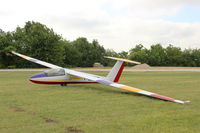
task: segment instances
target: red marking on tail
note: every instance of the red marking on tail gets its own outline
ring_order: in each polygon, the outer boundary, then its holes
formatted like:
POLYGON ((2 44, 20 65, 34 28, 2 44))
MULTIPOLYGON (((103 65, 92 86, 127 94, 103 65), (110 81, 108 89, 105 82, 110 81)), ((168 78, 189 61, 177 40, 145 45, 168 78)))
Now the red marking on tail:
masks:
POLYGON ((124 62, 123 62, 114 80, 114 82, 118 82, 123 70, 126 63, 124 62))

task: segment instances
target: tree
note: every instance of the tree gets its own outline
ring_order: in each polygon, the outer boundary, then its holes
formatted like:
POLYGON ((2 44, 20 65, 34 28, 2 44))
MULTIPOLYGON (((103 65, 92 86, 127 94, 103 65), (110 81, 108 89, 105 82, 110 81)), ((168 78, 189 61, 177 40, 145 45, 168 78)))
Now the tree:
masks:
POLYGON ((200 49, 193 49, 192 52, 191 57, 192 61, 196 62, 195 63, 195 66, 198 67, 200 67, 200 49))
POLYGON ((13 34, 9 32, 7 32, 7 33, 2 30, 0 30, 0 68, 5 68, 10 67, 15 65, 15 60, 13 59, 11 54, 9 54, 9 51, 14 50, 15 50, 15 49, 13 41, 13 34))
POLYGON ((182 53, 181 48, 177 47, 174 47, 174 46, 170 44, 165 50, 166 52, 166 65, 169 66, 181 66, 182 64, 181 63, 183 59, 182 57, 182 53))
POLYGON ((193 53, 192 49, 185 49, 182 53, 182 58, 181 62, 182 66, 196 66, 195 61, 196 60, 192 59, 192 51, 193 53))
POLYGON ((121 58, 125 58, 124 59, 128 58, 128 52, 124 51, 123 51, 119 53, 118 52, 118 56, 121 58))
POLYGON ((134 60, 145 63, 148 63, 149 62, 149 58, 148 57, 149 52, 146 48, 145 49, 143 45, 139 44, 140 45, 136 45, 134 49, 133 47, 130 51, 130 53, 128 57, 129 59, 134 60))
POLYGON ((157 45, 152 45, 149 51, 149 56, 148 54, 149 58, 147 59, 149 59, 148 63, 153 66, 165 66, 167 64, 166 59, 166 54, 165 49, 159 44, 155 44, 157 45))
POLYGON ((104 58, 106 51, 103 46, 101 46, 97 40, 93 40, 91 44, 92 46, 92 50, 93 56, 92 56, 94 61, 93 64, 96 62, 103 63, 101 64, 105 65, 105 60, 104 59, 106 58, 104 58))
POLYGON ((82 55, 75 46, 75 44, 74 46, 71 42, 67 41, 64 41, 64 64, 68 67, 73 67, 78 66, 81 61, 81 57, 82 55))
POLYGON ((75 48, 76 46, 76 49, 81 53, 81 57, 80 61, 81 60, 78 65, 78 66, 85 67, 90 67, 96 62, 101 62, 102 64, 103 59, 102 59, 105 54, 105 50, 102 45, 101 47, 98 42, 95 40, 91 43, 88 42, 87 39, 82 37, 83 38, 79 38, 72 42, 72 46, 73 44, 75 48))
MULTIPOLYGON (((14 38, 17 50, 18 51, 31 56, 57 65, 63 65, 63 47, 64 45, 61 36, 57 35, 53 30, 48 28, 44 25, 40 23, 36 22, 30 22, 29 20, 23 28, 17 27, 16 31, 14 33, 14 38)), ((25 61, 20 61, 18 64, 18 66, 25 67, 36 67, 37 65, 24 62, 25 61)))
MULTIPOLYGON (((106 49, 105 55, 108 56, 115 57, 119 57, 118 53, 116 52, 112 49, 106 49)), ((114 60, 106 59, 105 57, 104 61, 105 59, 105 64, 103 65, 108 66, 113 66, 114 65, 116 61, 114 60)))

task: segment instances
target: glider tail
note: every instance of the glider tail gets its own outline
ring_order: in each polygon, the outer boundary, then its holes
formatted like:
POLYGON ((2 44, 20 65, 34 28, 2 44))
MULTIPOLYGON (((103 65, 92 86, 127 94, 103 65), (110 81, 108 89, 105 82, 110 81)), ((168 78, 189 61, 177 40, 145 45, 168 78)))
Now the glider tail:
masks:
POLYGON ((114 82, 118 82, 123 70, 126 63, 127 62, 137 64, 142 64, 139 62, 133 61, 126 59, 119 58, 113 57, 104 56, 105 58, 114 59, 112 60, 117 60, 117 61, 114 66, 109 73, 106 78, 108 80, 114 82))

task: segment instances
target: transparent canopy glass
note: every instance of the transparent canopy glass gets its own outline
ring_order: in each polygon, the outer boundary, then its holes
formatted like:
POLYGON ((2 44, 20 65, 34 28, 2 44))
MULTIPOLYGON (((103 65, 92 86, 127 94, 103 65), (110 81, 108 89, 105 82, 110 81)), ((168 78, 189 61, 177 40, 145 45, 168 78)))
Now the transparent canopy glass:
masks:
POLYGON ((49 69, 51 70, 47 70, 44 72, 48 77, 51 76, 60 76, 65 75, 65 73, 64 69, 49 69))

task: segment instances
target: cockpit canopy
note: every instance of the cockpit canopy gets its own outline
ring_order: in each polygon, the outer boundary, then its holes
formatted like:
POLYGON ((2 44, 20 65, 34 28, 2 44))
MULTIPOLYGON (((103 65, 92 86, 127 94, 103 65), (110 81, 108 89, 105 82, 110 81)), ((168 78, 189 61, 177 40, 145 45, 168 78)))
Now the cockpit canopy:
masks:
POLYGON ((44 72, 47 77, 56 76, 60 76, 65 75, 65 70, 63 69, 49 69, 51 70, 47 70, 44 72))

